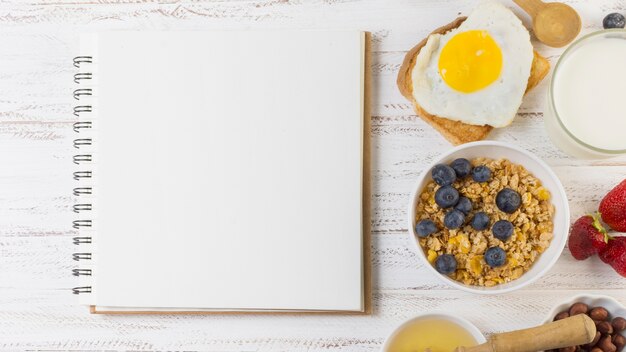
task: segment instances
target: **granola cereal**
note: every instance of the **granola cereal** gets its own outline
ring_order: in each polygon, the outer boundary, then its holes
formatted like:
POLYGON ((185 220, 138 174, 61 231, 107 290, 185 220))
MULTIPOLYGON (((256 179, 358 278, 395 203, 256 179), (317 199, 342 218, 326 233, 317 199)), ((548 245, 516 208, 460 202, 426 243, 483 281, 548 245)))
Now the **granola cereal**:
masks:
POLYGON ((452 186, 458 190, 461 196, 469 198, 473 204, 473 208, 465 219, 471 219, 476 212, 483 211, 489 215, 490 223, 486 230, 478 231, 471 227, 468 220, 459 229, 447 229, 444 225, 444 217, 447 211, 438 206, 435 201, 435 192, 441 187, 431 180, 423 189, 416 209, 416 222, 425 219, 431 219, 437 225, 438 231, 427 237, 419 237, 419 242, 429 262, 433 264, 438 257, 444 254, 452 254, 458 263, 456 269, 448 276, 465 284, 490 287, 517 279, 528 271, 539 255, 547 249, 553 237, 553 217, 555 209, 550 200, 550 192, 542 186, 541 181, 528 172, 524 167, 505 159, 495 160, 483 158, 476 158, 470 161, 473 167, 485 165, 492 171, 491 181, 479 183, 473 180, 471 176, 456 179, 452 186), (521 197, 521 207, 509 215, 496 207, 496 196, 505 186, 518 192, 521 197), (506 264, 493 268, 485 263, 484 254, 487 249, 496 245, 506 251, 506 264), (504 242, 494 237, 491 231, 491 225, 499 220, 509 220, 514 226, 514 231, 511 237, 504 242))

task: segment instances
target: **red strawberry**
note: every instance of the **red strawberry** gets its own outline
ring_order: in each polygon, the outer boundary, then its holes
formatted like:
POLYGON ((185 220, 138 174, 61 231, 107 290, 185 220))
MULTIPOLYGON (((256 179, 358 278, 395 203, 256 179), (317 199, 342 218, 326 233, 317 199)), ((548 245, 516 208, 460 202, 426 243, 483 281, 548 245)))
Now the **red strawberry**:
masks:
POLYGON ((615 237, 610 240, 607 247, 602 251, 600 252, 599 256, 602 261, 612 266, 614 270, 622 276, 626 277, 626 235, 621 237, 615 237))
POLYGON ((585 215, 577 220, 571 227, 568 242, 568 246, 574 258, 578 260, 583 260, 605 249, 609 238, 605 230, 599 221, 597 215, 585 215))
POLYGON ((626 180, 624 180, 607 194, 600 203, 599 210, 601 214, 602 220, 614 230, 620 232, 626 232, 626 180))

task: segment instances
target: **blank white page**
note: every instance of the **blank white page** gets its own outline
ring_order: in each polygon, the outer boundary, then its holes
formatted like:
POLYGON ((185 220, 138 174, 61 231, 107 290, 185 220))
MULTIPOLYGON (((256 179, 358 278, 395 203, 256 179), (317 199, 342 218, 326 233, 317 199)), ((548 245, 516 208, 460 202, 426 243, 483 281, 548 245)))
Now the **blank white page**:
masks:
POLYGON ((363 310, 362 170, 364 33, 352 31, 311 32, 263 32, 118 32, 99 34, 95 40, 97 132, 96 177, 96 259, 93 305, 124 308, 247 310, 363 310))

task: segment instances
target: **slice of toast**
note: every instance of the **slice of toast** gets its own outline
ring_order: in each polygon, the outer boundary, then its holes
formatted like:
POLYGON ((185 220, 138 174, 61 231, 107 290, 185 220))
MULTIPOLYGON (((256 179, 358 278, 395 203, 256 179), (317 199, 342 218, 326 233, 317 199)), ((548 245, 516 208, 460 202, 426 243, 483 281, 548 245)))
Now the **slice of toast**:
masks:
MULTIPOLYGON (((415 112, 423 119, 431 125, 437 130, 449 141, 455 145, 481 140, 485 138, 494 127, 487 125, 473 125, 430 114, 423 109, 415 100, 412 93, 413 88, 411 75, 418 54, 427 41, 427 37, 410 50, 406 55, 398 73, 397 84, 402 95, 410 101, 414 107, 415 112)), ((526 92, 536 86, 547 74, 550 68, 549 61, 534 50, 534 58, 532 63, 530 76, 527 85, 526 92)), ((431 34, 444 34, 453 29, 457 28, 465 21, 466 17, 459 17, 450 23, 434 30, 431 34)))

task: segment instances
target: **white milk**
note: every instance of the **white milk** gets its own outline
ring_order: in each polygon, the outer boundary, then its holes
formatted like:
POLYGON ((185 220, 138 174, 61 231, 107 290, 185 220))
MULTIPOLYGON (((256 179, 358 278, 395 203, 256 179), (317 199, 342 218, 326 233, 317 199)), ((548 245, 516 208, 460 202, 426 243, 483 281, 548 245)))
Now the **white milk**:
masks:
POLYGON ((554 74, 552 85, 552 97, 554 104, 555 116, 547 116, 546 119, 554 119, 551 125, 546 120, 551 136, 556 144, 570 154, 581 155, 571 150, 571 146, 562 145, 567 138, 569 143, 577 144, 579 148, 588 149, 593 152, 592 148, 585 148, 584 144, 599 149, 610 151, 626 150, 626 34, 622 32, 606 32, 593 35, 574 45, 561 60, 554 74), (563 126, 572 135, 582 143, 577 142, 563 130, 563 126), (561 119, 562 127, 558 122, 556 115, 561 119))

